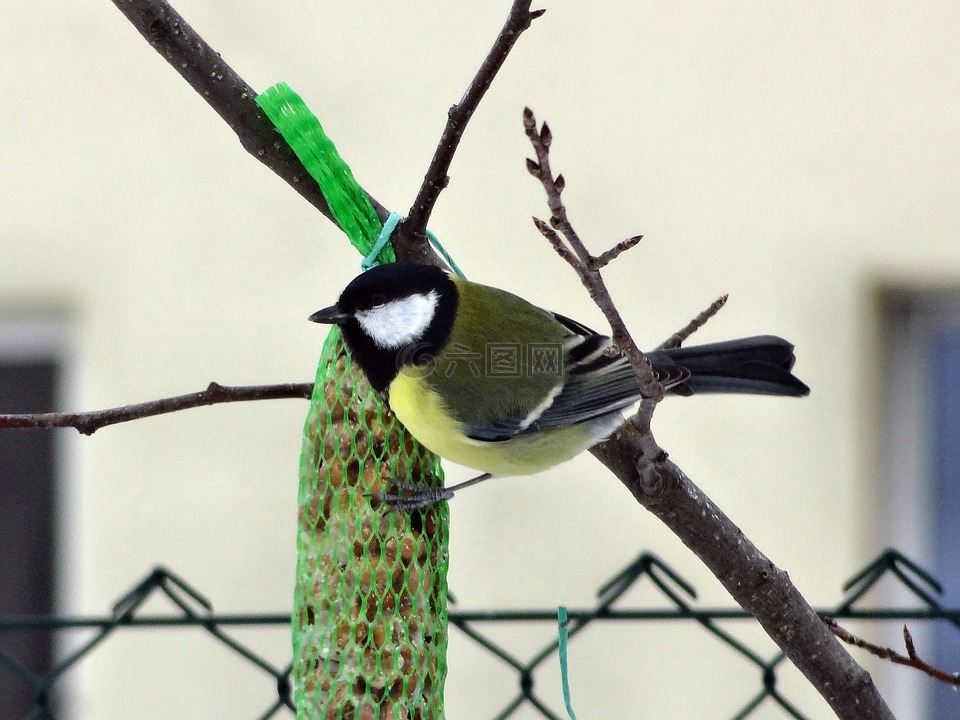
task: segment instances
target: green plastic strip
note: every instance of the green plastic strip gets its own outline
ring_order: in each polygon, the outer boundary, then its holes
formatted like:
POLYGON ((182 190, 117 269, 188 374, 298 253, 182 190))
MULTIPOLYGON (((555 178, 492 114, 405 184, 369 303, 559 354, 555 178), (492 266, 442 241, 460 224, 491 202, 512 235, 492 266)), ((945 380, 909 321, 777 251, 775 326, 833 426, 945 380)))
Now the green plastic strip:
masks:
MULTIPOLYGON (((366 194, 324 131, 319 121, 302 100, 286 83, 278 83, 256 97, 256 101, 290 146, 319 186, 337 223, 343 230, 352 244, 365 256, 369 254, 380 233, 382 225, 366 194)), ((378 255, 381 264, 395 261, 394 249, 387 243, 378 255)))

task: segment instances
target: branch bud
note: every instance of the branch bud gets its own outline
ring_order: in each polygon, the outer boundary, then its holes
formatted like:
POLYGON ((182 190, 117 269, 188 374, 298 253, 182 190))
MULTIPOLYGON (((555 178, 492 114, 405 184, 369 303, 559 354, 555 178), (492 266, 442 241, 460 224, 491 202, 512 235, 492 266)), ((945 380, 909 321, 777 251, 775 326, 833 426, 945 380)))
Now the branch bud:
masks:
POLYGON ((540 140, 542 144, 545 149, 549 149, 553 139, 551 130, 550 130, 548 125, 545 121, 542 125, 540 133, 540 140))
POLYGON ((524 126, 527 131, 534 130, 535 132, 536 122, 535 117, 533 111, 528 107, 524 107, 523 114, 523 122, 524 126))

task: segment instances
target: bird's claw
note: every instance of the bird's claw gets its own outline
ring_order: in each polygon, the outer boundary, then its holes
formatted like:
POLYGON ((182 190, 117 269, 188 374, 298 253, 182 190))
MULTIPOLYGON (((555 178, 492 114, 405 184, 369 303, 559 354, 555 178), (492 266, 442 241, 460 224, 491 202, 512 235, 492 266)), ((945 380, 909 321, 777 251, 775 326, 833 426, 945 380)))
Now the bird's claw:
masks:
POLYGON ((398 492, 390 493, 369 493, 370 498, 388 504, 391 508, 403 511, 411 511, 424 509, 439 502, 449 500, 454 496, 453 490, 442 487, 425 487, 415 484, 398 482, 396 485, 398 492))

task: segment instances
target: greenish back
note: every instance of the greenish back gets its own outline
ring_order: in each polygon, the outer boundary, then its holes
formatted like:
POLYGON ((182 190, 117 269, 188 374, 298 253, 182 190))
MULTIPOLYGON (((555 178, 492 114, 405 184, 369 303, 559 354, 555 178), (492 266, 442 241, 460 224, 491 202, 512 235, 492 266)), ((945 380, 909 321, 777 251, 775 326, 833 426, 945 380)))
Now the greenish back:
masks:
POLYGON ((460 300, 457 316, 449 340, 437 357, 426 378, 429 385, 449 401, 448 411, 466 425, 481 426, 495 419, 522 420, 561 382, 563 365, 563 339, 568 333, 552 314, 506 291, 456 279, 460 300))

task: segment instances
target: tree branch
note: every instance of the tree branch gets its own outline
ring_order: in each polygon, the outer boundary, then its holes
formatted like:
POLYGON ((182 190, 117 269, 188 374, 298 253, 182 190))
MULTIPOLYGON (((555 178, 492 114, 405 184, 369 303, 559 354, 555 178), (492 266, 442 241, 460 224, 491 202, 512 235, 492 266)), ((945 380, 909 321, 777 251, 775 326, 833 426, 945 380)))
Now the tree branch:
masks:
POLYGON ((466 126, 495 77, 521 34, 530 27, 533 20, 544 14, 545 10, 529 11, 533 0, 514 0, 507 19, 494 43, 460 101, 449 109, 446 125, 418 193, 403 224, 404 230, 412 235, 422 238, 438 197, 449 182, 448 171, 466 126))
POLYGON ((204 391, 96 411, 69 413, 0 414, 0 429, 74 428, 84 435, 91 435, 99 429, 106 426, 202 406, 234 402, 288 398, 311 398, 313 383, 293 383, 252 386, 224 386, 212 381, 204 391))
POLYGON ((892 649, 876 645, 857 636, 840 626, 835 619, 828 617, 821 617, 824 623, 834 635, 844 642, 863 649, 876 656, 894 663, 914 668, 943 683, 956 687, 960 687, 960 672, 949 673, 934 666, 921 659, 917 654, 913 638, 905 624, 903 628, 904 645, 907 651, 907 656, 892 649))
POLYGON ((683 342, 719 312, 725 305, 728 299, 729 295, 722 295, 703 311, 694 318, 683 328, 669 337, 657 347, 658 350, 663 349, 677 348, 681 346, 683 342))
MULTIPOLYGON (((560 195, 566 185, 562 175, 553 176, 548 160, 552 134, 545 122, 538 132, 533 112, 524 110, 524 129, 536 153, 536 161, 527 159, 527 168, 544 186, 551 215, 550 224, 535 220, 538 229, 577 273, 588 293, 610 322, 616 344, 631 361, 645 396, 636 415, 609 439, 590 451, 619 478, 640 504, 657 516, 706 564, 740 606, 755 616, 762 627, 827 701, 843 720, 894 720, 892 715, 869 676, 836 640, 783 571, 776 567, 742 532, 671 460, 657 443, 649 423, 662 392, 645 357, 634 344, 598 270, 623 251, 638 244, 639 236, 623 242, 598 258, 591 255, 571 225, 560 195)), ((726 298, 721 298, 665 342, 677 345, 722 308, 726 298)))
POLYGON ((621 254, 635 246, 643 239, 643 235, 636 235, 620 242, 609 250, 606 251, 599 256, 594 257, 591 263, 592 270, 600 270, 621 254))
POLYGON ((783 570, 779 568, 756 547, 721 509, 671 461, 655 462, 642 457, 640 431, 629 421, 606 442, 594 447, 591 452, 620 479, 637 501, 658 518, 710 569, 737 603, 754 616, 767 633, 824 698, 841 720, 895 720, 869 675, 832 636, 783 570))

